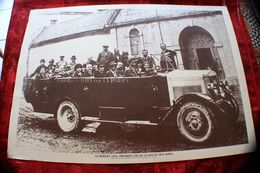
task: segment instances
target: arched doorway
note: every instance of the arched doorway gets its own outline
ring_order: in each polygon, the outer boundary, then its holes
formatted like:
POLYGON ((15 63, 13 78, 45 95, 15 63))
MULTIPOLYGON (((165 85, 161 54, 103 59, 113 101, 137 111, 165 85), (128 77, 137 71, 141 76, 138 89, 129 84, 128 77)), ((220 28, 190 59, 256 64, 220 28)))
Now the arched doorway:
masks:
POLYGON ((207 69, 208 67, 215 71, 219 74, 220 78, 224 78, 225 77, 221 61, 219 57, 218 51, 214 44, 215 42, 213 38, 208 31, 207 31, 201 27, 197 26, 192 26, 194 27, 186 27, 181 33, 179 38, 179 42, 181 50, 182 60, 183 58, 183 64, 185 69, 207 69))

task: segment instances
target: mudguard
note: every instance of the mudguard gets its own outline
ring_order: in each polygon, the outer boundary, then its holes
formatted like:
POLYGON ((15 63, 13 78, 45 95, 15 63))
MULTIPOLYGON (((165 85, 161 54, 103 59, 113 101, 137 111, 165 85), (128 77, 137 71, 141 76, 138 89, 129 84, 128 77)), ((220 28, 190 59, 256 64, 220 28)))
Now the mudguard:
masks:
POLYGON ((167 122, 165 121, 168 119, 175 118, 180 109, 182 105, 188 102, 197 102, 201 103, 212 110, 214 112, 214 116, 216 116, 216 118, 220 118, 225 112, 220 108, 217 105, 211 97, 205 94, 196 92, 191 93, 187 94, 186 94, 178 98, 174 103, 165 116, 162 120, 161 123, 167 122))

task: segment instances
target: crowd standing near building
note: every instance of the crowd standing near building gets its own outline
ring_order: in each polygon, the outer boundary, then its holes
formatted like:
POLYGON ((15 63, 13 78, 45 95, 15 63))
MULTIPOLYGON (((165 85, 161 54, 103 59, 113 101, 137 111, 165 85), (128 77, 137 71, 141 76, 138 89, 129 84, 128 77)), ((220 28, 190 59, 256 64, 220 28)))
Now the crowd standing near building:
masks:
POLYGON ((70 58, 71 60, 68 64, 66 60, 64 55, 60 56, 60 60, 55 64, 54 59, 50 59, 47 66, 45 63, 45 59, 41 59, 40 64, 33 73, 29 75, 30 78, 41 79, 55 78, 66 77, 133 77, 152 76, 156 75, 158 71, 166 72, 171 71, 177 69, 177 65, 174 58, 176 56, 176 52, 171 50, 166 49, 166 45, 162 42, 160 46, 162 50, 160 62, 160 66, 156 65, 154 58, 146 49, 142 50, 142 56, 137 56, 130 58, 127 56, 129 55, 127 51, 122 51, 121 54, 119 49, 115 48, 113 53, 108 50, 109 46, 107 45, 103 45, 103 51, 98 54, 97 61, 93 60, 93 57, 88 57, 86 63, 83 64, 77 63, 77 58, 75 54, 70 58))

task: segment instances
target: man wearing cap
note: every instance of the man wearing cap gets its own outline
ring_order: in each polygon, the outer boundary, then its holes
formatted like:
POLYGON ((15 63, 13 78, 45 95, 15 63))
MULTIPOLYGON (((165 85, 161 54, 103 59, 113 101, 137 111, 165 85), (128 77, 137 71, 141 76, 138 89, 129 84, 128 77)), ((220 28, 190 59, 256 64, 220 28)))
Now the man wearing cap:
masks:
POLYGON ((45 59, 41 59, 40 62, 40 64, 36 69, 29 77, 31 78, 35 76, 35 75, 40 73, 41 69, 44 68, 46 72, 47 68, 47 66, 45 64, 45 59))
POLYGON ((99 53, 97 60, 98 65, 102 64, 103 65, 105 66, 105 70, 106 72, 109 68, 109 63, 112 61, 113 57, 113 53, 108 50, 108 45, 103 45, 103 51, 99 53))
POLYGON ((109 77, 117 77, 116 70, 117 63, 116 63, 113 61, 112 60, 109 64, 109 69, 106 73, 106 76, 109 77))
POLYGON ((125 67, 128 67, 129 65, 129 59, 128 55, 129 55, 127 51, 122 51, 122 55, 120 59, 119 57, 119 62, 122 62, 125 67))

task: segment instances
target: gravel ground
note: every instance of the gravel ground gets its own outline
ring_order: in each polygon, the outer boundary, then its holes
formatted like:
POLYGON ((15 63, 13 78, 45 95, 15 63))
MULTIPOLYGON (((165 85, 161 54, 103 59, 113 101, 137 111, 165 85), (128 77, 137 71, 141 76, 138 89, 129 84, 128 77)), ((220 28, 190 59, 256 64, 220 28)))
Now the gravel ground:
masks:
POLYGON ((166 151, 173 151, 222 146, 239 144, 248 142, 247 141, 245 126, 243 121, 238 122, 235 126, 231 128, 220 136, 217 140, 212 143, 201 145, 188 144, 188 143, 180 139, 178 133, 173 130, 160 129, 157 127, 142 128, 132 133, 125 133, 119 126, 113 125, 105 125, 101 124, 97 129, 95 133, 84 132, 84 131, 72 134, 65 133, 60 130, 55 119, 52 117, 44 115, 38 115, 31 112, 32 108, 27 104, 22 104, 20 108, 17 131, 17 146, 36 151, 52 151, 64 153, 90 153, 94 154, 107 153, 138 153, 166 151))

